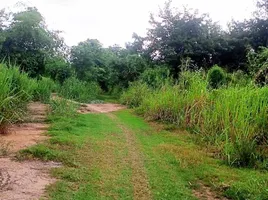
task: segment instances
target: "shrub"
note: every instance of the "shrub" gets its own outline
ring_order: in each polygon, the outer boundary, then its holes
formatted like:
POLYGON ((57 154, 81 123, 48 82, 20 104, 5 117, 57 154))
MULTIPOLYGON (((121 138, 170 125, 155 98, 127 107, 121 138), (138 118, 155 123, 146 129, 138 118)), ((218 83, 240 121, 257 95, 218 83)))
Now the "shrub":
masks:
POLYGON ((265 65, 255 76, 254 80, 255 84, 262 87, 268 84, 268 65, 265 65))
POLYGON ((238 87, 237 86, 245 87, 251 84, 251 77, 247 74, 240 70, 239 70, 235 72, 234 72, 231 74, 227 74, 227 78, 228 86, 238 87))
POLYGON ((47 61, 45 67, 46 74, 47 76, 52 78, 53 80, 58 82, 61 84, 63 84, 64 81, 72 76, 73 72, 72 73, 72 69, 69 63, 67 63, 64 59, 60 58, 54 58, 47 61))
POLYGON ((160 88, 164 85, 172 82, 171 78, 170 77, 170 73, 169 69, 165 66, 161 66, 163 67, 151 68, 147 69, 141 74, 140 78, 141 82, 142 82, 153 88, 160 88))
POLYGON ((212 67, 208 72, 207 78, 208 80, 209 87, 214 88, 212 89, 216 89, 220 87, 226 83, 226 74, 222 68, 216 65, 212 67))

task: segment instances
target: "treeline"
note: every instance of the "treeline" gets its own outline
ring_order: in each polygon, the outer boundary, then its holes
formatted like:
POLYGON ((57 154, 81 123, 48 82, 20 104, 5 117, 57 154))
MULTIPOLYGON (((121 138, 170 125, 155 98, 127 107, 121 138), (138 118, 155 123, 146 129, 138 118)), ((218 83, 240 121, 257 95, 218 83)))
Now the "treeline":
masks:
POLYGON ((43 76, 49 77, 61 84, 70 77, 74 77, 81 81, 98 83, 103 91, 112 92, 128 87, 129 83, 137 80, 146 69, 162 68, 170 71, 169 75, 175 79, 179 77, 179 73, 187 68, 188 70, 209 69, 217 63, 229 72, 240 70, 244 73, 254 75, 262 68, 265 58, 259 59, 258 51, 266 52, 262 47, 267 47, 268 39, 268 23, 267 0, 259 0, 254 14, 251 19, 240 22, 234 20, 229 23, 228 30, 224 30, 220 25, 216 23, 206 14, 201 14, 197 11, 185 8, 182 12, 171 8, 171 1, 167 2, 157 15, 152 14, 150 18, 150 27, 145 38, 133 33, 133 42, 127 43, 125 48, 115 45, 105 49, 98 40, 89 39, 72 47, 68 47, 60 36, 60 31, 51 31, 47 26, 43 17, 36 8, 26 7, 19 12, 11 13, 4 10, 0 11, 0 58, 11 65, 19 65, 21 70, 27 72, 30 76, 39 78, 43 76))

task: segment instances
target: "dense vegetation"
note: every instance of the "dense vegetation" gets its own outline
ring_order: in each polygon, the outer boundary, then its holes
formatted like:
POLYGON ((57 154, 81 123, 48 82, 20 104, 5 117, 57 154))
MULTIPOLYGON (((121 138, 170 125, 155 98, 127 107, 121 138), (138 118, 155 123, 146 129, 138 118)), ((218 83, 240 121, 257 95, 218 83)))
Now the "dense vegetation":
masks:
POLYGON ((144 38, 133 33, 133 42, 127 43, 125 49, 117 45, 106 48, 96 39, 89 39, 69 48, 60 36, 59 31, 53 31, 48 28, 43 17, 36 8, 26 7, 15 13, 11 13, 4 10, 0 11, 0 58, 4 61, 0 66, 0 82, 1 86, 0 107, 1 118, 0 122, 3 132, 6 124, 20 120, 27 104, 31 100, 49 101, 52 92, 57 92, 60 96, 82 102, 89 102, 95 99, 102 92, 119 96, 123 92, 121 100, 125 104, 136 109, 141 114, 151 120, 159 120, 172 123, 199 135, 202 141, 213 144, 218 147, 220 157, 226 160, 230 165, 268 168, 267 151, 267 122, 268 90, 266 86, 268 82, 268 33, 268 5, 267 0, 259 0, 254 14, 251 19, 242 22, 236 21, 230 22, 227 31, 211 20, 208 14, 201 14, 197 11, 186 9, 179 11, 172 8, 171 1, 167 2, 157 15, 151 14, 150 19, 150 28, 144 38))

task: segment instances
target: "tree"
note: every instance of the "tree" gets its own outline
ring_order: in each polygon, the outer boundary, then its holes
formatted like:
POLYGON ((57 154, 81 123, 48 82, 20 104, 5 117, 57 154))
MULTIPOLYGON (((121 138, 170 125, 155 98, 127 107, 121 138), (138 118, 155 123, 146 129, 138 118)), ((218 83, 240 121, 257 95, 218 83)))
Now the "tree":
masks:
POLYGON ((155 60, 169 64, 172 68, 172 72, 176 77, 180 70, 179 68, 181 59, 183 58, 190 57, 199 67, 208 67, 212 65, 212 60, 216 54, 215 49, 215 41, 219 42, 219 39, 221 35, 221 30, 219 26, 211 20, 207 14, 199 14, 198 11, 194 11, 186 8, 182 11, 178 12, 171 8, 171 0, 165 4, 163 10, 162 8, 157 16, 151 15, 150 22, 152 28, 148 30, 146 41, 152 60, 155 60))
POLYGON ((20 65, 21 69, 29 73, 30 76, 35 77, 44 74, 45 68, 45 62, 46 58, 55 54, 59 53, 61 48, 63 44, 63 40, 58 36, 57 32, 49 31, 46 26, 44 19, 37 9, 32 7, 28 7, 25 11, 22 11, 17 13, 13 13, 13 19, 11 23, 4 31, 5 38, 2 45, 1 54, 2 58, 8 59, 11 63, 20 65))

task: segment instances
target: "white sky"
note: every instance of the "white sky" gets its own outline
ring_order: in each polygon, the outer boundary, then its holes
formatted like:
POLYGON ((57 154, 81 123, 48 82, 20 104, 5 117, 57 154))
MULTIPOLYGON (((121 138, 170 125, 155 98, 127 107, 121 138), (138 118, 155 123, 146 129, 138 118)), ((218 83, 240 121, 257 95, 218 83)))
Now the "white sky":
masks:
MULTIPOLYGON (((132 33, 135 32, 141 35, 145 35, 146 30, 149 26, 148 21, 150 12, 157 13, 159 6, 163 7, 165 0, 28 0, 29 5, 36 6, 45 18, 50 28, 63 31, 65 40, 68 45, 75 45, 79 42, 88 39, 86 38, 97 39, 105 46, 116 44, 124 45, 126 42, 131 41, 132 33)), ((255 8, 255 0, 173 0, 173 6, 180 8, 183 5, 188 5, 188 7, 198 9, 201 13, 205 12, 210 14, 214 21, 218 21, 223 25, 224 25, 233 18, 239 20, 250 17, 252 12, 255 8)), ((0 0, 0 9, 8 6, 12 7, 18 0, 0 0)))

